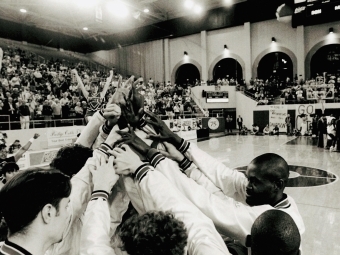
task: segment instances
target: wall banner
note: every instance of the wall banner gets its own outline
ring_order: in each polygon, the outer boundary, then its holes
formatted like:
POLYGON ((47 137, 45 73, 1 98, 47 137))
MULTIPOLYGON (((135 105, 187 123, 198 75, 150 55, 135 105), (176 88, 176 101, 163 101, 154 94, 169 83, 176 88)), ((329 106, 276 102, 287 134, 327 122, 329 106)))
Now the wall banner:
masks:
POLYGON ((285 120, 287 116, 287 106, 283 105, 270 105, 269 110, 269 127, 271 131, 276 125, 278 125, 280 132, 287 132, 287 129, 285 120))

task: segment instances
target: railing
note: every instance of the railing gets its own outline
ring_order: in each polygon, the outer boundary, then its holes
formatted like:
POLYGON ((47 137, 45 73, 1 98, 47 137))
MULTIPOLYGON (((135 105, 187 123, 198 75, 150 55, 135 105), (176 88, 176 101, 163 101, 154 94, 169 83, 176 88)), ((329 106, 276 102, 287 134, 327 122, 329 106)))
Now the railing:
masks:
MULTIPOLYGON (((75 118, 73 119, 62 119, 42 120, 31 120, 29 121, 30 125, 30 128, 35 128, 54 127, 72 126, 77 125, 82 125, 86 124, 84 118, 75 118)), ((8 121, 1 121, 0 124, 0 130, 4 130, 21 129, 21 122, 19 121, 11 121, 8 115, 8 121)))
POLYGON ((170 116, 168 115, 156 115, 162 120, 175 119, 179 119, 179 117, 182 119, 196 118, 200 118, 205 117, 204 114, 197 113, 193 113, 191 114, 182 114, 170 116))
POLYGON ((191 93, 191 97, 196 104, 203 114, 205 113, 205 111, 201 105, 200 99, 197 98, 194 93, 191 93))

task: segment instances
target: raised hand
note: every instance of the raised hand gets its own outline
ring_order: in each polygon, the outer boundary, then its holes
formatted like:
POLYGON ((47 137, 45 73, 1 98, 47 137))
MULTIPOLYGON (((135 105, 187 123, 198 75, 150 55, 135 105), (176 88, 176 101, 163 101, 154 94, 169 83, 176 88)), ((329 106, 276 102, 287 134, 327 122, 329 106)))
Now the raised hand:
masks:
POLYGON ((95 159, 96 169, 97 170, 91 169, 90 169, 94 186, 94 190, 103 190, 109 193, 114 185, 118 181, 119 177, 116 173, 113 165, 114 159, 115 158, 111 156, 108 161, 108 163, 106 163, 105 159, 103 158, 99 159, 101 160, 95 159))
POLYGON ((116 141, 114 145, 115 148, 115 146, 123 143, 126 144, 133 146, 140 154, 145 155, 146 155, 148 151, 150 148, 144 141, 137 136, 131 127, 132 126, 129 126, 129 130, 128 132, 122 131, 116 131, 122 138, 116 141))
POLYGON ((113 163, 117 174, 127 175, 131 173, 134 173, 137 168, 141 165, 143 164, 138 155, 132 151, 130 147, 127 145, 122 145, 121 148, 115 148, 111 151, 107 151, 115 157, 113 163))
POLYGON ((108 120, 109 124, 109 126, 113 127, 118 121, 121 115, 121 108, 116 104, 107 104, 106 108, 104 109, 103 110, 103 115, 106 120, 108 120))
POLYGON ((149 119, 145 119, 145 120, 148 124, 152 125, 159 134, 160 135, 153 135, 151 134, 146 137, 155 140, 165 141, 175 145, 179 145, 181 143, 181 139, 177 134, 173 133, 167 125, 153 113, 149 111, 145 111, 145 113, 151 118, 149 119))
POLYGON ((35 139, 39 138, 41 136, 37 133, 35 133, 33 137, 35 139))
POLYGON ((134 110, 134 106, 130 99, 127 99, 125 96, 125 99, 126 105, 122 105, 122 111, 123 115, 128 123, 133 127, 136 128, 140 120, 143 117, 144 113, 144 109, 142 108, 138 109, 138 110, 136 113, 134 110))

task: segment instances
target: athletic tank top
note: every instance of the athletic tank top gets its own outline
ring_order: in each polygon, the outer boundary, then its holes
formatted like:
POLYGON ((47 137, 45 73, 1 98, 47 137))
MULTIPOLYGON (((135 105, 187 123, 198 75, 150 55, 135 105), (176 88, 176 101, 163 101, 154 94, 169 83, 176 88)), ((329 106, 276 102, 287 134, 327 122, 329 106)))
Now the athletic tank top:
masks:
POLYGON ((87 109, 86 116, 91 116, 97 111, 105 107, 105 98, 101 98, 100 93, 95 93, 97 94, 90 94, 87 99, 88 108, 87 109))

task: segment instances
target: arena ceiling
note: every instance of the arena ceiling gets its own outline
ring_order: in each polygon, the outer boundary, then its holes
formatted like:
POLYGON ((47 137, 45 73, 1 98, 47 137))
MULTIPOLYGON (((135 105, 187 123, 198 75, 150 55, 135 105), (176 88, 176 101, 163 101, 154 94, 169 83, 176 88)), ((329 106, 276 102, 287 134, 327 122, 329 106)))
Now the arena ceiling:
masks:
MULTIPOLYGON (((197 24, 197 19, 204 16, 210 11, 220 8, 226 13, 235 6, 245 3, 265 2, 262 0, 191 0, 202 7, 202 11, 199 15, 194 7, 188 9, 184 7, 185 0, 122 0, 129 11, 126 17, 118 17, 125 13, 116 6, 112 6, 116 0, 0 0, 0 7, 0 34, 11 39, 39 44, 67 49, 86 53, 97 50, 114 48, 137 42, 152 40, 159 38, 173 36, 181 36, 186 33, 175 33, 180 30, 179 23, 192 18, 196 22, 195 29, 186 29, 190 33, 201 30, 217 29, 222 26, 231 26, 228 22, 220 22, 222 25, 204 27, 205 21, 197 24), (32 32, 37 37, 41 34, 43 42, 39 42, 37 38, 32 38, 32 32), (73 45, 68 45, 65 40, 74 40, 73 45), (20 8, 26 10, 26 12, 20 12, 20 8), (43 32, 50 30, 51 34, 43 32), (148 13, 143 11, 149 9, 148 13), (84 30, 85 26, 89 30, 84 30)), ((271 3, 276 2, 275 6, 279 5, 282 0, 270 0, 271 3)), ((272 11, 274 18, 276 12, 272 11)), ((242 23, 240 17, 238 21, 242 23)))

